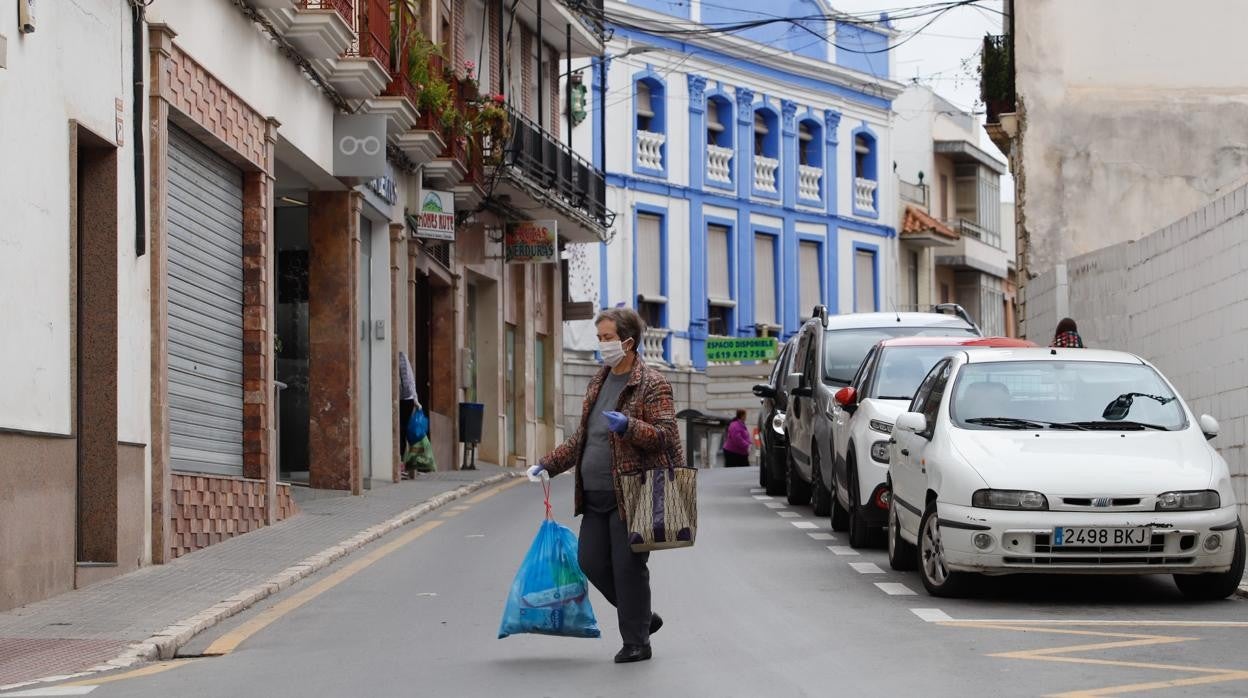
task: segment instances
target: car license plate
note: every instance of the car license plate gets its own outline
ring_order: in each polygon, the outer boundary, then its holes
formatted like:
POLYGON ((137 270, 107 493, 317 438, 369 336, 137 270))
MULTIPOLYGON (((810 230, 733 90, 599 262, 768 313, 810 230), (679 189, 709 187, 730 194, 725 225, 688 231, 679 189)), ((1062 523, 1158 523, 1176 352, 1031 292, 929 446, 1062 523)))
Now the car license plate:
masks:
POLYGON ((1056 527, 1054 531, 1054 546, 1139 546, 1148 544, 1151 533, 1147 527, 1133 528, 1076 527, 1056 527))

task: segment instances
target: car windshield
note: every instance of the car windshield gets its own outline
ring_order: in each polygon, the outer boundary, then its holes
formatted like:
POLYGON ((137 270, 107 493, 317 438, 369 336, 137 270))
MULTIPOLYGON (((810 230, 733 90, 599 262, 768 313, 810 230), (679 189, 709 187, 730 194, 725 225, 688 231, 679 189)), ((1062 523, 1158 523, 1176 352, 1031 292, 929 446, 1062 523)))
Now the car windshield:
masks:
POLYGON ((878 369, 869 393, 868 397, 880 399, 911 400, 919 385, 938 360, 959 349, 955 346, 913 347, 891 347, 883 349, 878 369))
POLYGON ((877 342, 888 338, 912 336, 945 337, 974 337, 978 336, 971 327, 944 326, 942 327, 894 327, 839 329, 827 330, 825 335, 824 356, 824 378, 826 382, 848 386, 864 357, 877 342))
POLYGON ((1155 370, 1146 365, 1087 361, 1042 361, 968 363, 959 373, 950 404, 951 417, 959 427, 971 429, 1020 429, 1063 428, 1097 430, 1180 429, 1186 427, 1186 416, 1178 399, 1155 370))

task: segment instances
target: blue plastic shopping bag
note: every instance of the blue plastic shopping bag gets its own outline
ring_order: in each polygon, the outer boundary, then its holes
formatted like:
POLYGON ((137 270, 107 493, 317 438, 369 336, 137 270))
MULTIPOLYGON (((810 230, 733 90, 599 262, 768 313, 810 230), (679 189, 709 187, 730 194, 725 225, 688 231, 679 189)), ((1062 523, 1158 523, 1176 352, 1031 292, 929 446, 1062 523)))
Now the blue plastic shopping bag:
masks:
POLYGON ((547 517, 541 524, 535 538, 516 575, 507 601, 498 635, 500 639, 514 634, 527 633, 571 637, 596 638, 601 636, 589 598, 589 583, 579 565, 577 557, 578 542, 574 533, 568 528, 555 522, 550 515, 548 482, 545 486, 547 499, 547 517))

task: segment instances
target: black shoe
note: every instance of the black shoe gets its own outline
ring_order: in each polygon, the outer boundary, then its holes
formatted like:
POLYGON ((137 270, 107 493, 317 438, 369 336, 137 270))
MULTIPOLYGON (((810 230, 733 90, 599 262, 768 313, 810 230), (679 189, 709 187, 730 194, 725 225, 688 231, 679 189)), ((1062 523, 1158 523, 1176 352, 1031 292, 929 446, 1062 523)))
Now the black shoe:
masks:
POLYGON ((625 644, 620 651, 616 654, 614 659, 615 663, 630 663, 648 660, 652 658, 652 651, 650 645, 637 645, 625 644))
POLYGON ((652 613, 649 628, 649 634, 653 635, 659 631, 663 626, 664 620, 656 613, 652 613))

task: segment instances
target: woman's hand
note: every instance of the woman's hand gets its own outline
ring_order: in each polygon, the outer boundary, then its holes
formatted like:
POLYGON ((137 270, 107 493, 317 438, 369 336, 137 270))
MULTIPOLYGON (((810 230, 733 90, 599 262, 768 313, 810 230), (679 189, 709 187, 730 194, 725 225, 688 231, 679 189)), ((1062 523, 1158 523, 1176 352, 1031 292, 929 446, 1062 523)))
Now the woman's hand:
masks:
POLYGON ((619 434, 623 434, 628 430, 629 418, 625 415, 617 411, 604 411, 603 416, 607 419, 609 431, 619 434))
POLYGON ((537 464, 530 467, 526 472, 527 475, 530 482, 540 482, 543 480, 549 479, 549 474, 545 469, 543 464, 537 464))

